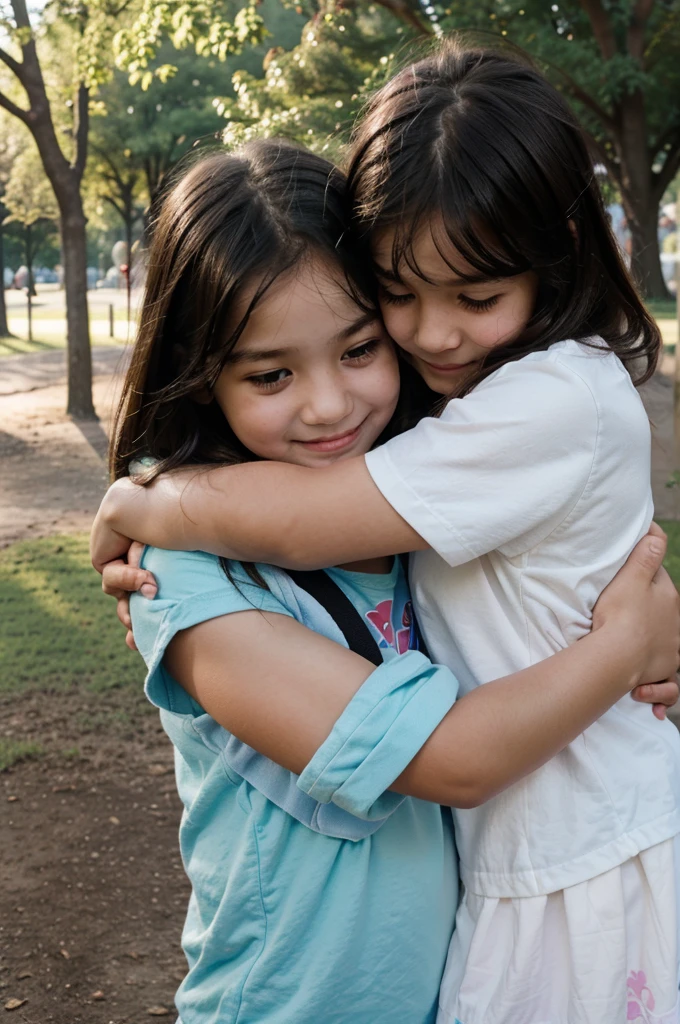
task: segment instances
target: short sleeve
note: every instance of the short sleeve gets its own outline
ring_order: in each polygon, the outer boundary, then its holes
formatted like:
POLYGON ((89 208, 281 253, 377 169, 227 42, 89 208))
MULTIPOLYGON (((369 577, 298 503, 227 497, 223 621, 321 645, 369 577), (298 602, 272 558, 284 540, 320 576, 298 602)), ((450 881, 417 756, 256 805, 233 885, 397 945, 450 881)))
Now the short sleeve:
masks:
POLYGON ((586 489, 595 457, 599 422, 597 403, 585 379, 571 366, 547 352, 504 366, 464 398, 450 401, 440 418, 425 418, 415 427, 366 455, 367 467, 377 487, 392 506, 449 565, 460 565, 499 548, 509 557, 518 556, 543 540, 571 513, 586 489))
POLYGON ((392 659, 376 669, 362 685, 337 721, 331 733, 300 776, 297 786, 320 803, 332 803, 357 817, 369 819, 386 815, 404 798, 387 790, 407 766, 455 702, 459 684, 448 668, 434 665, 420 653, 412 651, 399 658, 392 659))
POLYGON ((147 665, 146 694, 150 701, 160 708, 177 713, 190 714, 202 713, 197 704, 163 667, 162 661, 168 645, 177 633, 201 622, 236 612, 253 610, 273 612, 291 616, 291 611, 269 590, 252 580, 239 563, 230 563, 231 581, 217 557, 201 552, 168 551, 149 547, 144 550, 141 565, 154 574, 158 583, 157 596, 151 601, 136 593, 131 596, 130 607, 135 641, 147 665))

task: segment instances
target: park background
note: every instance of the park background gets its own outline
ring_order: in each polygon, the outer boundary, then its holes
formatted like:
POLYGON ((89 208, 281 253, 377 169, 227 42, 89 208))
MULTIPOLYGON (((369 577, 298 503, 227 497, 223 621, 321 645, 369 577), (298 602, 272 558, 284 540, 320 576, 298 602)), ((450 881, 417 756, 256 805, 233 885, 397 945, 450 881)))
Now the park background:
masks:
POLYGON ((574 106, 585 127, 614 228, 666 343, 658 371, 643 393, 654 429, 653 478, 657 514, 670 534, 669 568, 680 584, 680 479, 674 403, 678 325, 674 286, 678 237, 675 202, 680 188, 680 0, 451 0, 264 0, 248 6, 227 0, 48 0, 0 0, 0 850, 0 1011, 25 1024, 137 1024, 154 1016, 172 1016, 173 993, 184 972, 179 940, 188 894, 177 847, 178 810, 170 747, 142 693, 143 663, 125 647, 112 602, 104 598, 87 556, 87 530, 107 482, 106 449, 111 413, 134 336, 142 290, 148 214, 173 168, 194 150, 233 145, 256 135, 290 137, 339 161, 364 100, 411 54, 453 30, 468 30, 481 40, 524 47, 574 106))

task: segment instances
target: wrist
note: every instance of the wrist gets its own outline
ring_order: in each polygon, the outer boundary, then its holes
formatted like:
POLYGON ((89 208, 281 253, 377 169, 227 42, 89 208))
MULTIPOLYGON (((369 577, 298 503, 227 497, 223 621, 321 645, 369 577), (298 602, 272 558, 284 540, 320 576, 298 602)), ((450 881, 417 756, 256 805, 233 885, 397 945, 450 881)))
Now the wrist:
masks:
POLYGON ((629 692, 642 682, 649 655, 647 638, 640 626, 640 622, 634 617, 619 614, 599 623, 593 630, 593 635, 597 635, 607 658, 615 665, 620 666, 621 694, 629 692))

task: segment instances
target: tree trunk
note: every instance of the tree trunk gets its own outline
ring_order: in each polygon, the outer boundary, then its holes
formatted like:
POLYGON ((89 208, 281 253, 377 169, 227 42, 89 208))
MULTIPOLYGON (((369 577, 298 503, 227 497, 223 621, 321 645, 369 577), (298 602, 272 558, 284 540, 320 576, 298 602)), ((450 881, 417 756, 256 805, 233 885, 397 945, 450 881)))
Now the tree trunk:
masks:
POLYGON ((3 243, 4 237, 3 227, 4 211, 4 207, 0 203, 0 337, 11 337, 8 327, 5 297, 4 274, 4 247, 3 243))
POLYGON ((652 209, 640 211, 637 217, 629 222, 631 231, 632 253, 632 271, 642 293, 646 298, 669 299, 670 295, 662 271, 658 238, 658 207, 654 204, 652 209))
POLYGON ((68 391, 67 414, 77 419, 86 420, 97 419, 92 400, 92 366, 88 318, 85 217, 78 183, 74 177, 67 190, 61 190, 57 195, 60 208, 60 221, 66 304, 68 348, 68 391))
POLYGON ((644 95, 640 89, 626 97, 619 105, 616 119, 619 126, 619 136, 616 142, 620 165, 620 181, 622 200, 632 239, 632 271, 644 297, 665 299, 670 297, 662 274, 658 238, 658 212, 660 197, 654 194, 648 147, 648 131, 644 95))

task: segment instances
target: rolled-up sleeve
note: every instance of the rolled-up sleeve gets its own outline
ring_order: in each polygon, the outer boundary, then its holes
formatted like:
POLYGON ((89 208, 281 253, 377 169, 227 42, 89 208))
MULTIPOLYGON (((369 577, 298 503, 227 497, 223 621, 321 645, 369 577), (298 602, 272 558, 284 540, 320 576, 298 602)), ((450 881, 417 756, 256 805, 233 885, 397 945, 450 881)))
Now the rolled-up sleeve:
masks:
POLYGON ((447 668, 433 664, 420 653, 412 651, 401 657, 391 659, 372 673, 347 706, 328 737, 299 777, 298 786, 320 803, 332 803, 358 817, 370 820, 387 816, 404 799, 400 794, 388 792, 389 787, 411 761, 452 706, 458 693, 458 681, 447 668))

